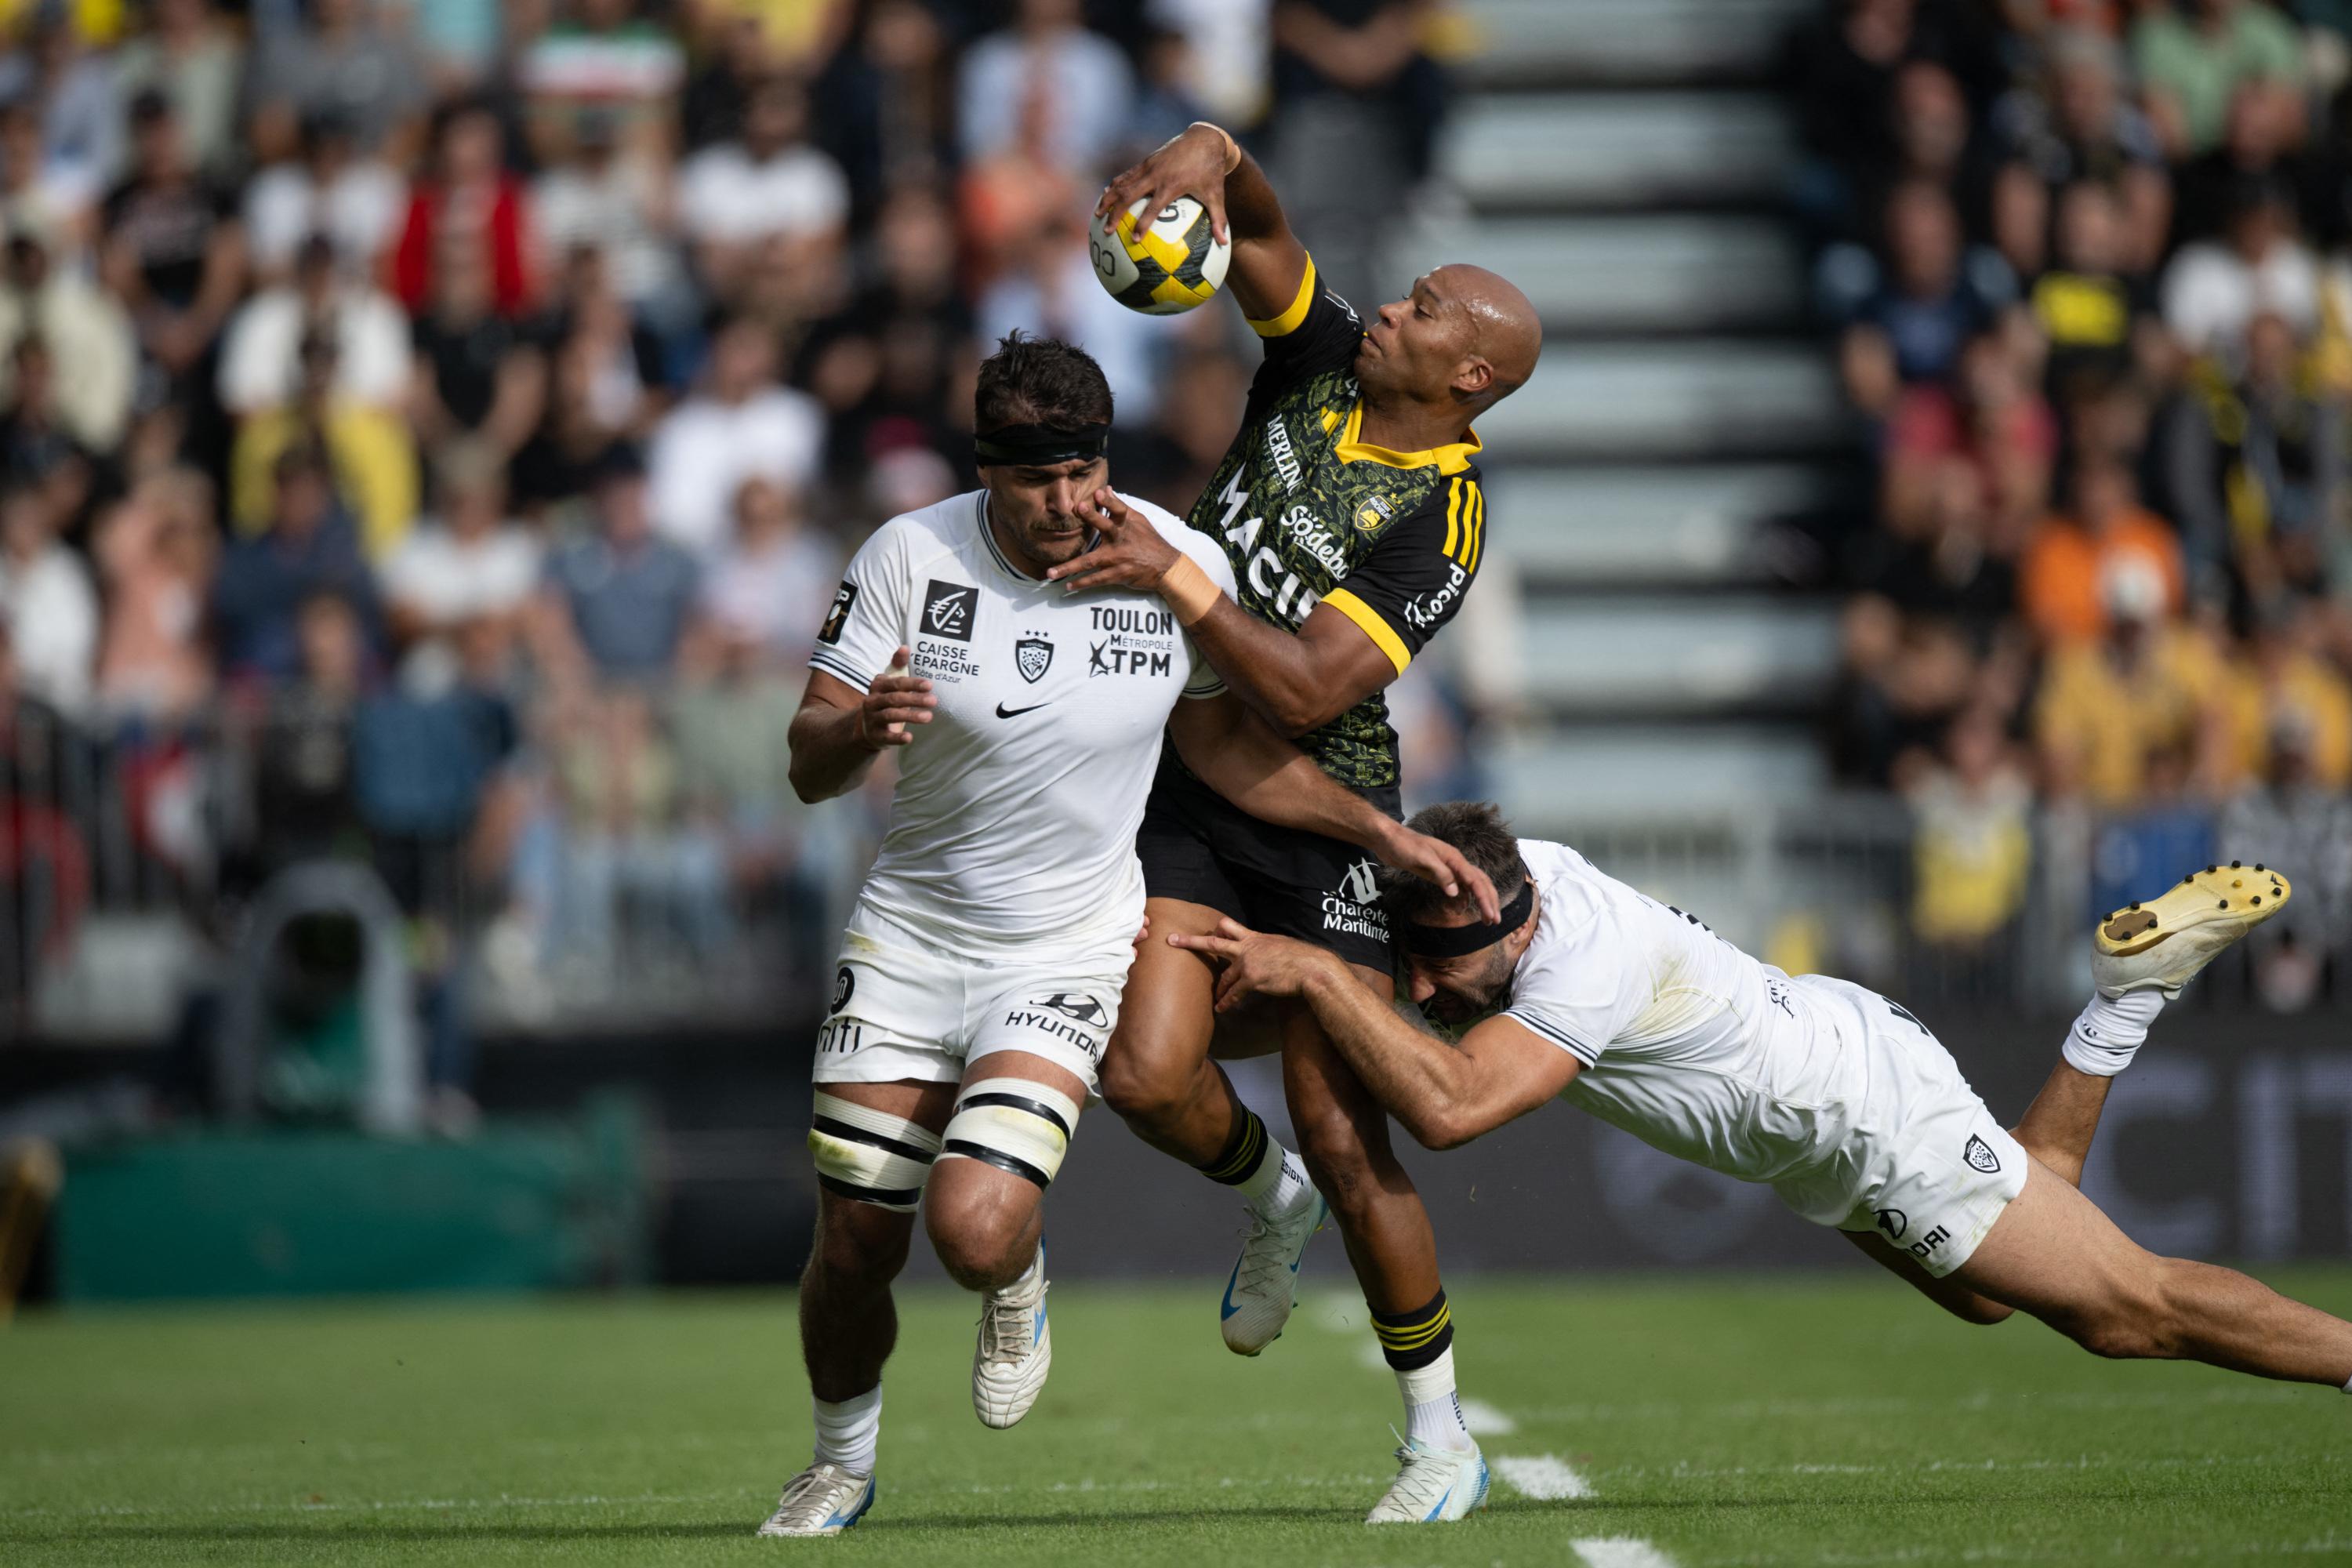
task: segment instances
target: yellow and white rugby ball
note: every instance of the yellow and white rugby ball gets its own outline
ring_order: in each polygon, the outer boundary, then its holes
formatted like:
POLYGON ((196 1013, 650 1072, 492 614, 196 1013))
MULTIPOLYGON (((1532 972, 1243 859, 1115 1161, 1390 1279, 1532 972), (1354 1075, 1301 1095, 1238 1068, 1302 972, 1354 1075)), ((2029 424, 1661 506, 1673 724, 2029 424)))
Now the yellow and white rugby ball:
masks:
POLYGON ((1212 299, 1225 280, 1231 246, 1215 238, 1206 207, 1192 197, 1179 197, 1165 205, 1146 224, 1140 202, 1092 226, 1090 249, 1097 280, 1113 298, 1132 310, 1155 316, 1187 312, 1212 299))

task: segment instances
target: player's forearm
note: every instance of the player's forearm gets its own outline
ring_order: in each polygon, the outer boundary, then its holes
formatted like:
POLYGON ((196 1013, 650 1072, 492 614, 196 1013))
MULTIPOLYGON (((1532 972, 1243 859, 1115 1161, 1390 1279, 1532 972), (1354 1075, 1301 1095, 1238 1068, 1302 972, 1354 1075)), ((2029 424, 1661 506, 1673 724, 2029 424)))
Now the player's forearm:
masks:
POLYGON ((1259 163, 1244 149, 1236 166, 1225 177, 1226 212, 1233 241, 1236 243, 1276 239, 1289 233, 1286 218, 1274 188, 1259 163))
POLYGON ((1317 970, 1304 994, 1326 1036, 1372 1094, 1423 1146, 1435 1150, 1458 1146, 1486 1129, 1476 1125, 1475 1077, 1468 1058, 1414 1026, 1336 961, 1317 970))
POLYGON ((1231 710, 1235 721, 1207 733, 1189 725, 1171 724, 1171 734, 1184 763, 1218 794, 1247 814, 1276 826, 1316 833, 1361 847, 1385 861, 1401 826, 1361 796, 1338 784, 1312 760, 1277 734, 1252 710, 1235 704, 1231 710))
POLYGON ((878 752, 866 745, 860 734, 858 711, 818 705, 803 708, 794 718, 787 734, 791 758, 788 774, 797 798, 811 805, 845 794, 860 784, 878 752))
POLYGON ((1339 695, 1323 677, 1313 647, 1299 637, 1253 616, 1232 599, 1222 596, 1204 616, 1188 626, 1187 632, 1229 687, 1284 736, 1295 738, 1316 731, 1352 705, 1351 700, 1331 705, 1339 695))

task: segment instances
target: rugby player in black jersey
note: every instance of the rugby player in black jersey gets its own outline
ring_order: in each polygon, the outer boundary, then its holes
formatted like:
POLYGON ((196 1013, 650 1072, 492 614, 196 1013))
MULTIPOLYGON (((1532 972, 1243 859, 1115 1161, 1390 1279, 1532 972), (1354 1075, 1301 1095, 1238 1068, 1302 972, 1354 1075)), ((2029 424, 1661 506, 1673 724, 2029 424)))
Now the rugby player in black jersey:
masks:
MULTIPOLYGON (((1194 196, 1232 247, 1225 288, 1265 343, 1239 434, 1186 521, 1223 544, 1239 586, 1231 598, 1107 489, 1097 493, 1099 546, 1054 573, 1075 588, 1147 588, 1160 594, 1228 684, 1338 779, 1393 814, 1399 809, 1397 742, 1381 692, 1464 605, 1482 559, 1487 521, 1473 420, 1529 378, 1540 348, 1540 323, 1525 294, 1490 271, 1458 264, 1432 270, 1365 327, 1348 303, 1323 287, 1262 170, 1223 130, 1197 124, 1109 184, 1097 214, 1194 196)), ((1219 1309, 1227 1345, 1255 1355, 1279 1333, 1293 1306, 1298 1258, 1327 1214, 1337 1221, 1409 1413, 1401 1473, 1370 1522, 1458 1520, 1485 1499, 1486 1467, 1459 1415, 1451 1355, 1453 1331, 1426 1211, 1390 1146, 1385 1114, 1325 1039, 1309 1012, 1288 1004, 1248 1030, 1217 1031, 1211 966, 1197 953, 1153 942, 1135 961, 1120 1025, 1102 1063, 1102 1094, 1146 1141, 1243 1193, 1254 1221, 1219 1309), (1302 1162, 1275 1142, 1213 1060, 1278 1045, 1302 1162)), ((1209 933, 1225 918, 1328 947, 1383 998, 1393 993, 1391 948, 1370 861, 1352 846, 1270 827, 1230 807, 1171 757, 1156 777, 1139 841, 1154 932, 1209 933)))

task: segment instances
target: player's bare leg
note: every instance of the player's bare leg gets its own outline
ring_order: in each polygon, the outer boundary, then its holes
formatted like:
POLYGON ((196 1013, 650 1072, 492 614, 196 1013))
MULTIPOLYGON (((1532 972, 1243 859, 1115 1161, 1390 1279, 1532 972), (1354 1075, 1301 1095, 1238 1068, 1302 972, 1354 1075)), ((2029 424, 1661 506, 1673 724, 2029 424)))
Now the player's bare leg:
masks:
MULTIPOLYGON (((1197 1168, 1212 1169, 1250 1114, 1211 1057, 1215 1025, 1213 969, 1199 954, 1155 941, 1141 944, 1129 972, 1118 1025, 1101 1064, 1101 1096, 1136 1134, 1155 1148, 1197 1168)), ((1223 916, 1205 906, 1175 900, 1147 900, 1147 918, 1153 934, 1213 932, 1223 916)))
MULTIPOLYGON (((2095 995, 2070 1028, 2062 1057, 2012 1133, 2047 1173, 2077 1189, 2115 1078, 2128 1067, 2163 1007, 2221 952, 2284 908, 2294 889, 2284 875, 2264 865, 2233 863, 2192 872, 2158 896, 2110 912, 2095 932, 2095 995)), ((1991 1324, 2008 1318, 2013 1309, 1968 1288, 1956 1276, 1937 1279, 1904 1251, 1868 1233, 1846 1233, 1860 1248, 1965 1321, 1991 1324)))
POLYGON ((2082 1172, 2102 1116, 2114 1077, 2088 1074, 2061 1060, 2011 1132, 2038 1161, 2069 1184, 2080 1187, 2082 1172))
MULTIPOLYGON (((1240 1194, 1250 1211, 1251 1226, 1220 1302, 1220 1331, 1230 1350, 1253 1356, 1279 1336, 1294 1305, 1297 1265, 1326 1213, 1301 1161, 1279 1144, 1234 1091, 1230 1080, 1213 1059, 1227 1030, 1214 1014, 1214 971, 1199 954, 1153 941, 1140 947, 1129 974, 1119 1023, 1103 1059, 1102 1097, 1143 1140, 1240 1194)), ((1152 898, 1145 907, 1154 934, 1213 931, 1223 916, 1213 908, 1182 900, 1152 898)), ((1267 1050, 1281 1048, 1278 1033, 1264 1043, 1267 1050)))
POLYGON ((816 1237, 800 1283, 799 1311, 803 1355, 811 1384, 816 1439, 812 1465, 789 1481, 760 1534, 772 1536, 832 1535, 854 1524, 872 1504, 881 1406, 881 1375, 898 1332, 891 1286, 908 1257, 916 1200, 939 1135, 949 1121, 955 1088, 943 1083, 822 1084, 813 1143, 818 1143, 821 1184, 816 1237))
POLYGON ((1061 1163, 1088 1090, 1077 1076, 1043 1058, 1012 1049, 977 1055, 968 1066, 923 1202, 927 1232, 950 1276, 983 1298, 971 1374, 975 1413, 991 1427, 1008 1428, 1027 1414, 1045 1386, 1052 1358, 1045 1258, 1041 1238, 1043 1197, 1061 1163))
MULTIPOLYGON (((1451 1313, 1441 1283, 1433 1227, 1415 1187, 1390 1145, 1388 1115, 1327 1041, 1310 1012, 1299 1006, 1283 1021, 1286 1091, 1303 1153, 1338 1222, 1385 1358, 1397 1376, 1408 1415, 1399 1477, 1367 1519, 1371 1524, 1461 1519, 1484 1502, 1488 1479, 1485 1462, 1463 1419, 1455 1390, 1451 1313)), ((1384 1000, 1393 993, 1391 976, 1362 966, 1349 965, 1356 977, 1384 1000)))
POLYGON ((2352 1324, 2285 1297, 2245 1275, 2217 1266, 2154 1255, 2137 1246, 2084 1194, 2036 1161, 2029 1168, 2027 1183, 1954 1277, 1969 1289, 2037 1317, 2098 1355, 2116 1358, 2192 1360, 2265 1377, 2352 1388, 2352 1324))

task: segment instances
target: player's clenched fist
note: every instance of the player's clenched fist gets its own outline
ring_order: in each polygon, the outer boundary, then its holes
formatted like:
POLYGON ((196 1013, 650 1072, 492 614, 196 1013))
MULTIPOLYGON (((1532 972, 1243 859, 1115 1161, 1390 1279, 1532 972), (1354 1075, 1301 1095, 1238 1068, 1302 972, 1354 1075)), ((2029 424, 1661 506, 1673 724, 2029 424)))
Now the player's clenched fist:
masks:
POLYGON ((858 710, 857 738, 870 751, 908 744, 913 739, 908 725, 930 723, 937 701, 930 680, 910 675, 911 648, 902 645, 897 651, 889 668, 873 680, 858 710))

